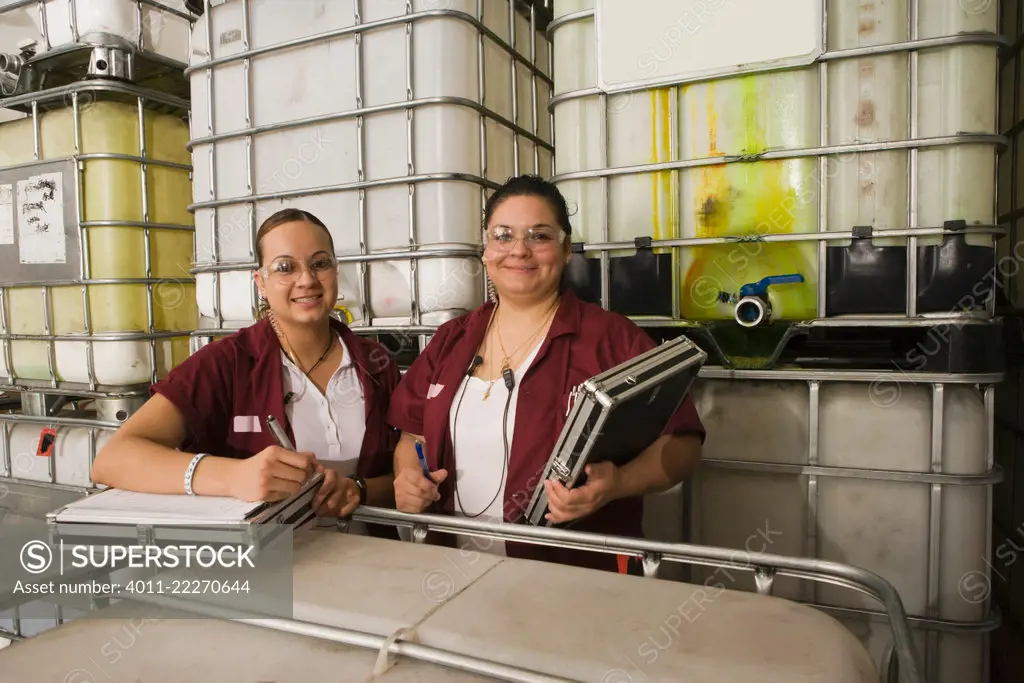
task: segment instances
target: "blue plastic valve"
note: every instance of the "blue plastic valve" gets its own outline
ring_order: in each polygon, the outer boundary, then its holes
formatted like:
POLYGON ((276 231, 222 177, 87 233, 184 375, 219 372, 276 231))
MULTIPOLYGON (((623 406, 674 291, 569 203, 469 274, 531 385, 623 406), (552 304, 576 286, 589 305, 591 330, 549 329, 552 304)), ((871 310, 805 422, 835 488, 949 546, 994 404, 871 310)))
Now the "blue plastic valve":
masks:
POLYGON ((788 274, 782 275, 768 276, 757 282, 745 284, 740 288, 739 297, 742 298, 750 296, 764 296, 767 292, 769 285, 782 284, 800 283, 804 282, 804 277, 800 274, 788 274))

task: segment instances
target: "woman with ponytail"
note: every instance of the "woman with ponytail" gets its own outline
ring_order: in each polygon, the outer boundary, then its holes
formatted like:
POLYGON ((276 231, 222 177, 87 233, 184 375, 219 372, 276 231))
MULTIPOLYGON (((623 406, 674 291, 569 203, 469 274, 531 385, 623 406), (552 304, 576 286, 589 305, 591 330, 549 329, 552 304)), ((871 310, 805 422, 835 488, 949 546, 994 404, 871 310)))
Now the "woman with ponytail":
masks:
POLYGON ((337 264, 331 234, 320 219, 300 209, 284 209, 267 218, 257 233, 255 282, 261 296, 255 324, 203 347, 151 388, 148 402, 121 426, 95 459, 93 481, 122 489, 169 494, 229 496, 248 501, 278 500, 295 493, 313 471, 323 471, 326 477, 314 502, 318 515, 347 516, 360 504, 393 506, 392 458, 397 434, 386 422, 387 407, 400 373, 385 347, 357 335, 332 315, 338 292, 337 264), (285 430, 295 450, 278 445, 266 422, 272 415, 285 430))
MULTIPOLYGON (((587 468, 587 483, 570 491, 553 481, 541 481, 541 475, 572 405, 576 388, 588 379, 655 347, 650 337, 627 317, 578 300, 565 286, 565 269, 571 257, 569 213, 564 198, 553 184, 533 175, 511 178, 489 198, 485 209, 483 262, 492 286, 490 300, 475 310, 440 327, 403 378, 392 399, 388 419, 403 432, 395 456, 395 492, 397 509, 407 512, 431 511, 509 523, 519 522, 538 484, 547 487, 551 523, 574 522, 573 529, 640 537, 644 495, 672 488, 692 472, 699 461, 705 431, 689 396, 659 439, 621 469, 606 461, 587 468), (418 463, 417 449, 423 451, 430 471, 427 477, 418 463)), ((615 556, 541 546, 493 543, 490 548, 511 555, 614 570, 619 569, 615 556)), ((464 548, 472 541, 459 539, 464 548)))

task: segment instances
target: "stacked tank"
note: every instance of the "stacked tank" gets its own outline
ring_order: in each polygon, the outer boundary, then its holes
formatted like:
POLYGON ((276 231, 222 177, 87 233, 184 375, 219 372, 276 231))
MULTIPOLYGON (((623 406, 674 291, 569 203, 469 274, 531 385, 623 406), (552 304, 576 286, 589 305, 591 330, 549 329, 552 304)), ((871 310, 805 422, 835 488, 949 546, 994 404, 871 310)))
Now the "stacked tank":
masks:
POLYGON ((422 334, 482 303, 485 291, 479 256, 484 193, 517 172, 551 173, 549 46, 531 6, 507 0, 367 0, 285 3, 268 0, 233 0, 210 7, 195 27, 190 75, 193 106, 192 147, 195 164, 196 282, 202 334, 197 344, 253 322, 257 301, 253 279, 255 234, 261 221, 284 206, 302 207, 320 217, 331 231, 340 262, 338 314, 362 333, 422 334))
MULTIPOLYGON (((187 356, 197 316, 191 268, 195 228, 188 207, 191 197, 191 161, 188 149, 188 89, 183 73, 188 58, 190 26, 195 17, 182 0, 18 0, 0 5, 0 389, 7 393, 7 413, 0 416, 0 502, 7 519, 19 516, 44 517, 38 500, 70 500, 95 488, 90 475, 92 460, 112 431, 146 399, 147 388, 187 356)), ((69 615, 55 614, 54 620, 20 620, 17 609, 0 615, 0 637, 22 637, 52 626, 69 615)))
MULTIPOLYGON (((1020 257, 996 210, 997 156, 1008 144, 997 125, 1000 24, 999 3, 956 0, 878 2, 859 0, 705 0, 693 3, 650 0, 640 13, 628 4, 596 0, 555 0, 552 27, 554 61, 555 181, 578 208, 571 282, 582 297, 629 315, 658 339, 686 333, 713 356, 693 394, 708 431, 702 467, 692 483, 685 523, 691 542, 850 563, 877 572, 896 586, 911 617, 930 682, 987 682, 988 633, 999 622, 989 600, 993 485, 1002 478, 993 454, 995 389, 1004 371, 1002 327, 995 310, 1020 257)), ((873 653, 881 671, 891 664, 892 635, 866 600, 778 580, 776 594, 812 603, 839 616, 873 653)), ((717 584, 722 578, 696 569, 691 580, 717 584)), ((725 587, 755 587, 738 576, 725 587)))

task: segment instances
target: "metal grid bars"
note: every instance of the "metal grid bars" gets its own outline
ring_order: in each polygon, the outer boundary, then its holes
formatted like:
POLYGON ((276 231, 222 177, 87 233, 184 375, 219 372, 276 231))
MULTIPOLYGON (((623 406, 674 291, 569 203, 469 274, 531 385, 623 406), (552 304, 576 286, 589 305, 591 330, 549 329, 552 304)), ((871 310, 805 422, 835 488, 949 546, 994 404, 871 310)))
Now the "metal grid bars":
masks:
MULTIPOLYGON (((77 248, 77 264, 63 264, 76 276, 55 278, 37 270, 30 283, 16 277, 0 285, 0 335, 8 376, 0 381, 1 389, 19 391, 44 389, 49 393, 101 397, 139 394, 160 377, 157 344, 177 339, 186 340, 192 328, 161 330, 155 328, 154 297, 159 297, 165 309, 189 304, 185 291, 195 282, 182 266, 182 277, 154 277, 152 230, 194 232, 193 225, 160 223, 151 221, 150 192, 153 188, 150 176, 154 167, 191 173, 191 165, 152 158, 147 147, 147 118, 161 111, 183 117, 188 110, 188 102, 127 84, 108 81, 83 81, 76 84, 4 100, 5 107, 31 107, 34 162, 1 168, 2 173, 26 176, 41 165, 65 164, 72 175, 74 196, 64 203, 75 208, 73 231, 69 231, 69 244, 77 248), (99 160, 129 162, 139 164, 142 220, 86 220, 86 176, 91 162, 99 160), (88 230, 102 228, 142 229, 146 276, 139 278, 119 277, 93 278, 88 230), (106 101, 135 107, 139 155, 105 152, 83 152, 83 110, 106 101), (89 296, 98 286, 145 286, 146 323, 142 331, 96 331, 96 314, 89 296), (148 341, 147 357, 148 372, 138 372, 132 382, 105 383, 98 375, 95 345, 134 342, 148 341), (51 158, 44 156, 41 123, 44 116, 59 114, 68 102, 72 106, 73 152, 70 156, 51 158), (55 310, 53 289, 70 286, 80 287, 84 333, 55 334, 56 325, 71 312, 55 310), (19 326, 18 316, 28 316, 29 310, 12 311, 11 300, 17 292, 34 288, 40 292, 44 334, 24 334, 11 332, 19 326), (45 342, 47 371, 19 375, 13 346, 17 342, 45 342), (86 369, 70 380, 58 373, 58 344, 85 343, 86 369)), ((109 318, 116 311, 103 309, 99 314, 109 318)), ((115 376, 124 369, 110 369, 115 376)), ((120 355, 117 360, 122 363, 129 361, 120 355)), ((131 207, 133 213, 140 207, 131 207)))
MULTIPOLYGON (((191 272, 204 282, 207 275, 212 283, 212 318, 204 315, 194 336, 212 338, 227 335, 252 322, 225 314, 225 275, 255 270, 256 213, 259 205, 301 198, 338 197, 353 193, 357 199, 358 247, 337 256, 341 268, 356 264, 355 286, 360 320, 352 328, 363 334, 391 333, 419 336, 432 333, 438 325, 424 320, 423 301, 435 294, 423 291, 421 259, 463 259, 465 264, 459 271, 479 268, 480 243, 450 243, 436 247, 424 235, 423 223, 436 217, 423 215, 424 206, 417 204, 417 190, 428 183, 458 182, 479 185, 481 211, 489 191, 498 186, 488 162, 495 141, 489 125, 511 134, 514 173, 520 173, 520 142, 532 145, 534 168, 539 167, 543 149, 553 154, 553 145, 542 137, 540 88, 552 88, 552 81, 536 63, 539 54, 535 35, 516 36, 517 2, 509 3, 512 43, 499 36, 484 21, 496 8, 486 0, 476 0, 475 16, 459 9, 444 8, 416 11, 413 0, 405 2, 405 14, 367 21, 367 0, 355 0, 352 25, 253 48, 251 40, 253 13, 261 8, 250 0, 242 0, 242 51, 217 58, 212 51, 185 71, 199 88, 197 76, 205 72, 206 131, 193 130, 190 150, 208 149, 209 199, 190 205, 190 212, 209 212, 205 228, 211 245, 208 254, 198 254, 191 272), (355 108, 262 125, 253 118, 254 91, 275 86, 255 81, 251 64, 256 59, 343 38, 353 38, 355 108), (302 187, 278 191, 259 189, 253 147, 268 135, 344 122, 354 122, 354 182, 318 185, 304 181, 302 187), (420 22, 440 19, 468 26, 475 30, 477 99, 450 95, 421 96, 414 87, 419 75, 446 68, 444 63, 415 60, 420 22), (459 168, 422 171, 417 155, 416 118, 446 104, 478 113, 480 154, 478 173, 459 168), (368 35, 397 27, 405 28, 405 91, 403 100, 367 105, 367 78, 377 78, 378 66, 370 63, 365 49, 368 35), (405 114, 405 174, 373 178, 369 170, 367 128, 373 118, 398 113, 405 114), (408 247, 371 250, 371 236, 386 226, 371 224, 368 195, 377 189, 407 187, 408 247), (399 323, 384 323, 371 302, 371 272, 375 263, 409 263, 408 316, 399 323), (246 111, 244 128, 218 133, 214 83, 221 68, 242 63, 246 111), (495 49, 511 60, 512 98, 511 120, 489 105, 484 52, 495 49), (247 148, 246 195, 225 198, 219 151, 225 143, 244 139, 247 148), (248 259, 227 258, 224 241, 232 230, 217 209, 242 206, 248 208, 248 259), (529 73, 531 112, 524 112, 518 103, 520 76, 529 73), (515 43, 529 39, 528 55, 515 43)), ((207 46, 215 45, 214 20, 218 10, 207 0, 204 20, 207 46)), ((537 7, 528 7, 531 32, 538 24, 537 7)), ((248 293, 250 308, 256 309, 257 290, 253 282, 248 293)), ((468 289, 464 282, 442 283, 442 288, 468 289)))
MULTIPOLYGON (((703 460, 698 487, 710 486, 692 504, 706 521, 697 520, 693 532, 697 542, 728 547, 750 523, 743 512, 732 517, 714 492, 760 489, 764 505, 745 506, 769 517, 787 541, 787 551, 815 558, 850 557, 899 586, 915 631, 923 639, 927 680, 937 680, 950 661, 940 661, 943 651, 953 646, 942 638, 977 637, 974 653, 987 651, 988 633, 997 627, 1000 620, 989 595, 993 488, 1004 476, 995 462, 995 387, 1003 375, 955 375, 826 371, 734 371, 704 368, 700 381, 729 380, 705 396, 697 389, 698 408, 708 415, 708 405, 726 413, 714 419, 735 423, 746 419, 750 425, 768 424, 763 416, 745 416, 735 401, 766 400, 767 392, 781 392, 774 402, 781 417, 771 433, 763 433, 757 461, 728 453, 738 441, 716 447, 703 460), (880 426, 874 420, 882 411, 897 410, 901 431, 926 431, 930 436, 928 469, 914 470, 917 454, 899 452, 893 422, 880 426), (903 499, 902 540, 890 538, 870 524, 871 516, 892 513, 869 509, 883 499, 903 499), (796 436, 782 436, 782 432, 803 431, 803 421, 787 416, 794 407, 802 415, 806 401, 806 456, 788 459, 778 451, 781 443, 795 443, 796 436), (960 450, 961 441, 983 431, 983 462, 960 450), (868 433, 880 430, 892 451, 880 467, 878 454, 860 450, 878 443, 868 433), (924 567, 924 591, 906 592, 919 573, 915 561, 922 559, 924 567), (976 386, 984 405, 973 411, 965 391, 976 386), (918 532, 927 534, 923 558, 917 557, 918 532), (805 500, 780 499, 804 488, 805 500), (930 405, 926 410, 921 389, 927 389, 930 405), (850 442, 855 431, 861 431, 861 441, 850 442), (823 464, 823 445, 831 444, 823 464), (927 485, 927 503, 919 486, 927 485), (825 423, 823 403, 829 401, 825 423), (980 499, 976 487, 984 487, 980 499)), ((885 615, 838 602, 834 592, 824 596, 815 591, 794 596, 853 623, 878 620, 885 615)), ((987 681, 987 657, 983 657, 972 680, 987 681)))
POLYGON ((88 43, 82 43, 83 34, 78 15, 78 0, 64 0, 68 6, 67 13, 71 42, 56 44, 51 38, 53 31, 47 14, 61 14, 54 0, 14 0, 0 9, 0 15, 35 5, 38 12, 38 24, 43 43, 38 52, 47 53, 64 52, 84 47, 91 49, 96 39, 101 39, 104 45, 128 48, 154 61, 178 68, 184 68, 186 64, 156 53, 156 46, 146 42, 147 34, 154 33, 159 34, 163 22, 169 17, 191 23, 197 19, 194 15, 151 0, 131 0, 135 5, 134 19, 135 24, 131 34, 135 38, 131 42, 127 36, 118 36, 107 34, 101 36, 91 35, 88 43), (149 13, 143 8, 151 8, 149 13))
MULTIPOLYGON (((829 48, 827 22, 822 22, 821 37, 823 53, 810 68, 816 69, 818 90, 814 102, 818 107, 817 146, 776 149, 753 153, 682 159, 678 144, 679 117, 678 92, 682 87, 713 80, 706 77, 681 79, 656 86, 669 89, 668 126, 672 160, 613 166, 610 161, 609 119, 616 111, 609 107, 610 95, 597 86, 568 90, 563 85, 548 105, 552 112, 566 105, 582 106, 597 101, 601 126, 596 167, 556 174, 552 180, 562 185, 575 181, 600 183, 600 198, 592 194, 592 222, 600 221, 600 241, 576 245, 581 252, 600 255, 600 304, 610 309, 610 251, 630 252, 638 248, 671 250, 673 267, 672 315, 631 316, 641 325, 684 326, 695 324, 680 313, 680 277, 679 263, 686 250, 717 245, 815 243, 817 251, 817 324, 826 324, 827 272, 826 247, 864 237, 863 230, 829 227, 829 186, 842 180, 830 177, 829 164, 868 153, 907 151, 907 227, 871 229, 868 234, 875 242, 903 238, 907 247, 906 307, 902 315, 855 315, 862 324, 898 325, 909 319, 944 320, 966 318, 991 318, 994 314, 994 297, 989 296, 982 311, 918 311, 918 245, 923 239, 962 235, 1002 237, 1008 233, 1004 225, 921 225, 918 189, 922 188, 919 154, 930 151, 985 146, 998 150, 1006 147, 1009 141, 1001 135, 982 133, 960 133, 928 137, 921 136, 922 86, 919 64, 921 52, 956 46, 1007 46, 1007 39, 993 32, 966 32, 938 37, 920 38, 920 0, 908 0, 909 34, 906 41, 844 49, 829 48), (816 230, 804 232, 772 232, 741 237, 725 235, 661 238, 641 234, 626 241, 611 234, 612 213, 611 184, 618 179, 645 174, 669 176, 669 193, 678 198, 685 172, 694 173, 704 168, 800 159, 815 160, 816 230), (908 134, 907 139, 830 144, 829 113, 829 67, 839 62, 885 55, 906 55, 908 134)), ((580 28, 596 22, 594 8, 558 16, 547 29, 557 51, 563 41, 580 40, 580 28)), ((633 103, 656 90, 646 85, 624 84, 619 96, 633 103)), ((671 219, 682 227, 685 203, 679 201, 671 219)), ((731 77, 763 72, 738 69, 731 77)), ((822 0, 824 17, 833 1, 822 0)), ((996 163, 992 166, 992 177, 999 175, 996 163)), ((979 274, 979 281, 994 273, 979 274)), ((600 40, 594 31, 595 45, 600 40)))

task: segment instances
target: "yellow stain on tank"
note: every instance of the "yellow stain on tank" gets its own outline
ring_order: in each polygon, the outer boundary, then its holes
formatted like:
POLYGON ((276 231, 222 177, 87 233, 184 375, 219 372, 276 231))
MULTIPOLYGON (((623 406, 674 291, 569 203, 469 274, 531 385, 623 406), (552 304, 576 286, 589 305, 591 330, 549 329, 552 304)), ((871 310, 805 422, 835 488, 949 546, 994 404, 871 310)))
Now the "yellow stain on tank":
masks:
MULTIPOLYGON (((813 160, 795 159, 734 163, 700 167, 693 172, 694 187, 691 219, 697 237, 730 236, 756 239, 756 235, 813 231, 816 223, 816 203, 807 201, 808 184, 815 181, 813 160)), ((800 319, 816 316, 815 285, 816 250, 812 244, 747 242, 694 248, 682 283, 681 304, 683 317, 699 320, 732 319, 733 305, 719 301, 719 293, 736 294, 743 285, 769 276, 800 272, 808 282, 796 285, 774 286, 770 291, 776 318, 800 319)), ((765 76, 750 76, 706 85, 704 101, 708 147, 704 155, 755 154, 768 150, 763 121, 773 109, 770 98, 758 84, 765 76), (724 141, 719 125, 720 117, 728 123, 724 141), (722 88, 721 105, 716 100, 716 88, 722 88), (725 150, 717 148, 721 140, 725 150)), ((691 120, 700 121, 701 116, 691 116, 691 120)))
MULTIPOLYGON (((652 236, 655 240, 676 238, 679 234, 679 222, 677 196, 678 191, 674 187, 675 171, 656 171, 650 175, 652 236)), ((651 148, 649 160, 652 164, 672 161, 673 151, 671 132, 672 119, 671 112, 671 100, 673 89, 654 89, 649 92, 650 104, 651 148)), ((665 249, 657 249, 655 253, 666 253, 665 249)))

